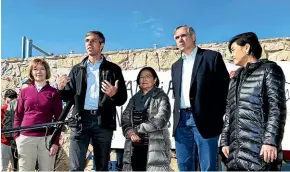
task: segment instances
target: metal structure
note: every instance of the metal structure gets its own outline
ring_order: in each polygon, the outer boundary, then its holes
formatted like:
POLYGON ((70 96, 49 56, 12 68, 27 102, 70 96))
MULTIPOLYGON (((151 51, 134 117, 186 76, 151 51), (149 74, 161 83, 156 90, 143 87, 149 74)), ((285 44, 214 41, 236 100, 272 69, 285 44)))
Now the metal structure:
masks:
POLYGON ((50 56, 54 54, 52 53, 48 53, 37 46, 33 44, 33 40, 31 39, 27 39, 24 35, 22 38, 21 54, 22 59, 29 58, 27 57, 32 57, 32 50, 33 48, 38 51, 45 55, 46 56, 50 56))
POLYGON ((153 44, 153 49, 157 49, 157 44, 153 44))

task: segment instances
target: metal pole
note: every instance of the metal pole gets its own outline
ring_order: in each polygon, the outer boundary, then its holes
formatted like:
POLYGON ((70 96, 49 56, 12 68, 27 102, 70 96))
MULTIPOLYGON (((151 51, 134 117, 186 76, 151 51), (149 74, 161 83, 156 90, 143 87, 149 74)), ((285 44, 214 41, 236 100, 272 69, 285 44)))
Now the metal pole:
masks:
POLYGON ((22 36, 22 40, 21 53, 21 57, 24 61, 25 57, 25 49, 26 45, 25 47, 26 43, 26 37, 24 36, 22 36))
POLYGON ((50 54, 44 51, 38 47, 36 45, 32 44, 32 47, 42 53, 47 56, 50 56, 50 54))
POLYGON ((23 131, 32 130, 44 128, 50 128, 54 127, 59 124, 63 124, 68 122, 64 121, 57 121, 55 122, 45 123, 39 124, 28 126, 24 126, 16 128, 7 129, 1 130, 1 133, 4 134, 9 133, 13 133, 23 131))
POLYGON ((32 55, 32 39, 26 39, 26 58, 33 56, 32 55))
POLYGON ((157 49, 157 44, 153 44, 153 49, 157 49))

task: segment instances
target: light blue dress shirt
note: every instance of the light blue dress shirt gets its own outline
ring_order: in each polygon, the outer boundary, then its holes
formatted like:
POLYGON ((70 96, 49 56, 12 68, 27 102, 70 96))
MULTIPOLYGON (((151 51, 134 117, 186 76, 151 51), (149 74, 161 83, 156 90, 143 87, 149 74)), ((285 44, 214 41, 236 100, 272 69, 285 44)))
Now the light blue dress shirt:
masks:
POLYGON ((92 64, 88 59, 87 64, 87 69, 86 67, 87 75, 87 86, 85 100, 84 109, 87 110, 97 110, 98 108, 99 97, 100 87, 101 87, 100 84, 101 84, 99 80, 99 70, 100 66, 103 61, 103 56, 100 60, 94 64, 92 64))

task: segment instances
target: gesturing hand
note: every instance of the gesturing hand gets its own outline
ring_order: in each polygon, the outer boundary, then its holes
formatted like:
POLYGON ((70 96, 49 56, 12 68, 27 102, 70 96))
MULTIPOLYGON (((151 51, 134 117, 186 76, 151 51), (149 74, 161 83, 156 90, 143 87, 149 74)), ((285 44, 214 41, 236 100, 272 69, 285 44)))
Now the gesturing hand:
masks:
POLYGON ((63 75, 58 78, 57 79, 57 84, 58 90, 63 90, 66 84, 70 81, 70 77, 67 76, 67 75, 63 75))
POLYGON ((117 92, 118 90, 118 82, 120 81, 116 80, 116 81, 114 86, 113 86, 106 80, 105 79, 102 83, 102 89, 101 87, 102 92, 103 92, 110 97, 114 96, 117 92))

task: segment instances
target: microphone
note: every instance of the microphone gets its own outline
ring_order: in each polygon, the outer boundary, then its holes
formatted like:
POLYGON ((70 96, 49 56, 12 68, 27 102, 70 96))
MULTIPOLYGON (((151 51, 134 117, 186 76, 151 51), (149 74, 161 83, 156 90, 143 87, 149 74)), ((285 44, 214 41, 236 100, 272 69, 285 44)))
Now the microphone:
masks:
MULTIPOLYGON (((58 121, 64 122, 71 108, 74 103, 75 102, 71 100, 71 102, 70 100, 64 108, 59 117, 58 121)), ((65 123, 60 123, 62 124, 57 124, 55 129, 54 130, 51 138, 49 142, 49 150, 55 141, 57 137, 61 132, 62 128, 64 124, 65 123)))
MULTIPOLYGON (((102 71, 102 75, 103 81, 106 80, 109 82, 108 79, 108 73, 104 71, 102 71)), ((105 93, 101 101, 100 106, 104 103, 107 97, 107 96, 105 93)))

